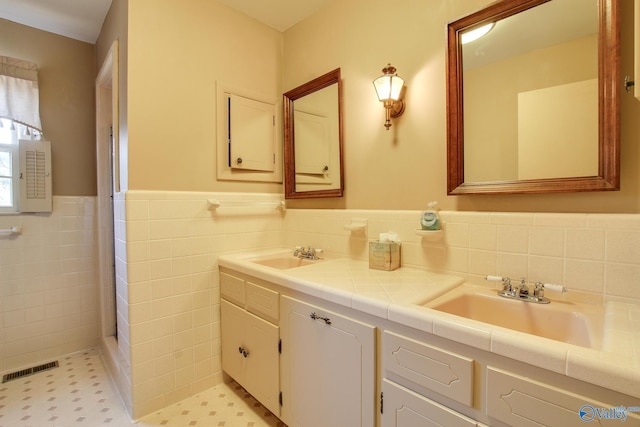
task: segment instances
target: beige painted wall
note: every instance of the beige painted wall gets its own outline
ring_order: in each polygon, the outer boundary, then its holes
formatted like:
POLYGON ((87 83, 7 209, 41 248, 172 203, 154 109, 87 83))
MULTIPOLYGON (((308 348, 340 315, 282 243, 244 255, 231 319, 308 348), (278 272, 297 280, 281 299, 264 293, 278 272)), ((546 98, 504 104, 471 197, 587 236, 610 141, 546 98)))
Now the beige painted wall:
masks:
POLYGON ((93 45, 29 27, 0 18, 0 54, 32 61, 39 66, 40 112, 44 135, 52 144, 53 195, 88 196, 96 194, 95 154, 95 112, 94 81, 96 72, 95 63, 95 49, 93 45))
MULTIPOLYGON (((391 10, 382 0, 333 1, 327 8, 283 34, 269 29, 217 3, 203 0, 191 0, 188 8, 175 2, 140 0, 130 5, 127 0, 115 0, 110 16, 117 15, 116 24, 107 25, 97 46, 99 65, 113 37, 131 37, 130 45, 121 42, 121 81, 129 99, 123 96, 120 139, 124 151, 121 159, 130 175, 129 186, 124 178, 123 188, 201 191, 282 191, 281 185, 215 181, 215 126, 214 83, 218 79, 257 91, 281 93, 337 67, 341 67, 344 83, 345 177, 345 198, 290 202, 293 207, 340 207, 370 209, 419 209, 435 198, 444 209, 459 210, 592 212, 640 212, 640 128, 640 102, 631 96, 622 96, 622 188, 621 192, 517 196, 446 196, 445 59, 445 24, 486 4, 490 0, 399 0, 391 10), (383 111, 370 84, 387 62, 392 62, 407 81, 407 110, 388 132, 383 129, 383 111), (132 135, 131 149, 127 151, 128 135, 132 135)), ((54 195, 95 195, 94 75, 97 68, 93 46, 0 19, 0 54, 17 56, 37 62, 41 65, 42 117, 47 137, 53 141, 54 195)), ((633 25, 632 2, 623 2, 622 75, 633 73, 633 25)))
POLYGON ((217 181, 215 165, 216 121, 216 82, 267 95, 279 102, 281 98, 282 33, 267 27, 217 2, 208 0, 191 0, 187 3, 174 1, 137 0, 129 3, 128 32, 128 123, 129 189, 207 191, 282 192, 282 184, 217 181))
MULTIPOLYGON (((452 210, 583 212, 640 212, 640 153, 637 148, 640 144, 640 102, 631 96, 622 96, 622 191, 616 192, 539 195, 484 196, 446 196, 446 83, 445 76, 446 24, 487 4, 490 0, 397 0, 391 9, 384 0, 335 0, 325 9, 285 33, 284 56, 284 91, 337 67, 341 67, 344 85, 345 200, 314 200, 290 202, 293 207, 344 207, 352 209, 422 209, 429 200, 438 200, 442 208, 452 210), (407 83, 407 109, 388 132, 384 130, 383 108, 377 100, 371 82, 390 61, 407 83)), ((632 75, 633 61, 633 2, 622 2, 622 73, 632 75)))

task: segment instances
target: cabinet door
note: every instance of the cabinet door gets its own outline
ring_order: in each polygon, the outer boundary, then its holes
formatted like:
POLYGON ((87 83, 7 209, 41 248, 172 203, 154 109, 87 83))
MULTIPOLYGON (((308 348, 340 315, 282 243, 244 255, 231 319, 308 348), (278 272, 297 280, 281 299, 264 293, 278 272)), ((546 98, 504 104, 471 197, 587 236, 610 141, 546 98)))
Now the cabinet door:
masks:
POLYGON ((384 398, 383 404, 382 427, 426 427, 447 426, 476 427, 476 422, 454 411, 410 390, 396 384, 384 378, 382 388, 384 398))
POLYGON ((280 384, 279 379, 279 354, 278 350, 279 334, 279 328, 268 322, 223 299, 221 299, 221 331, 222 365, 223 370, 233 378, 275 415, 280 414, 279 397, 280 384))
POLYGON ((279 376, 279 354, 278 350, 279 332, 279 327, 245 311, 246 322, 247 360, 246 370, 247 382, 246 388, 255 398, 276 415, 280 415, 279 396, 280 387, 279 376))
POLYGON ((229 101, 230 168, 262 171, 274 171, 275 165, 275 105, 270 104, 230 94, 229 101))
POLYGON ((245 381, 246 364, 247 360, 239 349, 246 347, 246 340, 244 331, 245 327, 245 311, 239 307, 223 299, 221 301, 221 338, 222 366, 223 370, 241 384, 244 385, 245 381))
POLYGON ((368 427, 375 425, 375 327, 354 320, 303 302, 283 296, 281 302, 281 337, 282 341, 281 372, 283 400, 282 419, 290 427, 325 427, 329 426, 368 427))

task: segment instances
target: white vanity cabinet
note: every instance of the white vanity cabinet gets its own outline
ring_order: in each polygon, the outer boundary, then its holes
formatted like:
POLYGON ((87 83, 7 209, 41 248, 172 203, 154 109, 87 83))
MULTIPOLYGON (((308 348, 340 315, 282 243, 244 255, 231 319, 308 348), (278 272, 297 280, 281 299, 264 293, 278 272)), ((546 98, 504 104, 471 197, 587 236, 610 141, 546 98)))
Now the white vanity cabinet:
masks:
POLYGON ((470 358, 427 343, 388 331, 384 331, 382 347, 383 369, 382 391, 383 395, 382 427, 423 427, 440 425, 473 426, 481 425, 473 420, 428 398, 412 389, 427 389, 468 406, 473 406, 474 359, 470 358))
MULTIPOLYGON (((479 426, 512 427, 577 427, 593 421, 593 425, 619 425, 620 419, 603 419, 595 412, 602 408, 640 407, 637 399, 520 362, 413 330, 406 335, 386 330, 382 334, 382 389, 383 393, 381 427, 479 426)), ((627 413, 627 425, 640 425, 640 413, 627 413)))
POLYGON ((283 400, 281 418, 289 427, 370 427, 376 425, 375 409, 376 405, 375 380, 376 376, 375 353, 375 327, 336 313, 286 296, 282 296, 280 321, 282 345, 281 364, 281 384, 283 400))
POLYGON ((382 392, 384 397, 383 402, 382 427, 420 427, 443 426, 475 427, 480 425, 473 420, 460 414, 455 411, 429 399, 407 388, 401 386, 387 379, 383 379, 382 388, 382 392))
POLYGON ((289 427, 423 427, 439 426, 485 427, 580 426, 593 420, 593 425, 620 425, 620 419, 601 419, 600 409, 625 407, 632 408, 625 425, 640 425, 640 402, 636 398, 501 354, 472 346, 445 333, 433 334, 393 320, 377 317, 297 291, 289 282, 277 284, 223 267, 220 272, 222 368, 289 427))
MULTIPOLYGON (((574 392, 491 366, 487 366, 487 414, 494 419, 499 420, 510 426, 534 427, 542 425, 563 427, 582 426, 593 421, 595 425, 621 425, 623 418, 616 418, 617 413, 610 408, 624 407, 630 403, 622 398, 604 396, 602 401, 574 392), (601 417, 595 412, 601 408, 606 408, 606 416, 601 417), (604 404, 609 399, 614 399, 604 404)), ((626 415, 625 421, 627 425, 640 425, 640 414, 632 412, 626 415)))
POLYGON ((383 363, 385 376, 400 382, 408 381, 434 391, 468 406, 473 406, 473 359, 441 348, 388 331, 384 331, 383 336, 383 363))
POLYGON ((278 314, 278 293, 259 285, 232 275, 221 273, 221 329, 222 369, 233 378, 275 415, 280 415, 279 396, 280 387, 279 374, 279 328, 277 324, 278 314))

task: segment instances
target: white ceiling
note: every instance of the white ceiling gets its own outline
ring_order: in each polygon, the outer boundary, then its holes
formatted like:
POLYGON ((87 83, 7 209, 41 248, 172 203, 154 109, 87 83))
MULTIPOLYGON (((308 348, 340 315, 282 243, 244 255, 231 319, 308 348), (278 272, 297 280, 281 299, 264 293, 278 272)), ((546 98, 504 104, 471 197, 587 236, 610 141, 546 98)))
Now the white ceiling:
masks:
POLYGON ((18 23, 93 44, 95 43, 107 13, 111 4, 112 0, 0 0, 0 17, 18 23))
MULTIPOLYGON (((93 44, 96 42, 106 15, 111 5, 112 0, 0 0, 0 17, 11 21, 93 44)), ((279 31, 284 31, 318 10, 327 0, 217 0, 279 31)))

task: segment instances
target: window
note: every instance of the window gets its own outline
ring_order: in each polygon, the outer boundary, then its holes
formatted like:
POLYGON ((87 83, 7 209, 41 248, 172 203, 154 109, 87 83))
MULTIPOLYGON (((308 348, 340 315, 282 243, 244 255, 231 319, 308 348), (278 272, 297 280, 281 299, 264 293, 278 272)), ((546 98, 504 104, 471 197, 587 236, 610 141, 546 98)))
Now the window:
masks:
POLYGON ((0 56, 0 213, 33 212, 50 212, 52 208, 51 185, 51 167, 50 142, 40 140, 42 127, 39 115, 39 97, 37 65, 27 61, 4 56, 0 56))
POLYGON ((6 119, 0 118, 0 213, 35 212, 48 212, 52 210, 51 186, 50 142, 41 140, 29 140, 34 137, 40 137, 39 132, 33 130, 6 119))
POLYGON ((0 212, 18 212, 18 197, 19 193, 18 180, 19 176, 17 174, 19 168, 18 163, 18 149, 17 138, 14 138, 16 132, 11 130, 7 125, 8 120, 1 119, 3 126, 0 130, 0 212))
POLYGON ((12 211, 17 204, 16 195, 13 189, 15 188, 13 170, 16 163, 13 147, 9 148, 4 148, 0 148, 0 208, 4 210, 6 209, 12 211))

